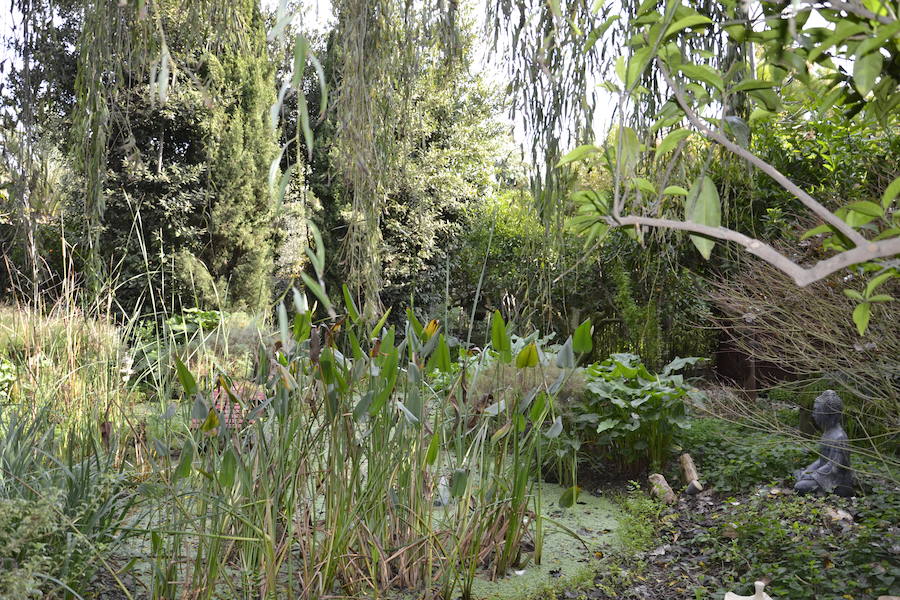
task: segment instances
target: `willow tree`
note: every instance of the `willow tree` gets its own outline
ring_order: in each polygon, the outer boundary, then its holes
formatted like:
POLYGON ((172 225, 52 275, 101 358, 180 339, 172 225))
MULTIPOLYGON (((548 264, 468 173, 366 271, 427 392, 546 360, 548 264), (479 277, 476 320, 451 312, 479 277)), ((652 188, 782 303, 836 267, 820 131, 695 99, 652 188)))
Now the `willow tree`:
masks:
POLYGON ((344 254, 351 287, 364 299, 365 313, 370 317, 381 311, 383 244, 380 223, 381 213, 387 198, 394 190, 397 174, 410 154, 413 91, 428 66, 434 66, 434 61, 455 61, 460 48, 457 24, 456 3, 385 0, 366 2, 339 0, 333 4, 339 22, 333 36, 336 58, 335 110, 337 125, 333 162, 340 173, 344 188, 351 198, 348 230, 344 244, 344 254))

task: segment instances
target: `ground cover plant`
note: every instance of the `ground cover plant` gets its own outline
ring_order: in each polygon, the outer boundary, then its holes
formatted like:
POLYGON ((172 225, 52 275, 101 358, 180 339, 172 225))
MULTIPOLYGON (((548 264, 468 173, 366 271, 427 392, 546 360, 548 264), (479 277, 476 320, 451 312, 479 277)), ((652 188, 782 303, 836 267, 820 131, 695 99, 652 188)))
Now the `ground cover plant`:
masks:
POLYGON ((341 598, 517 600, 558 597, 718 598, 765 576, 774 598, 860 598, 897 593, 899 390, 896 303, 900 249, 900 6, 893 0, 799 2, 538 0, 400 1, 11 0, 0 21, 0 598, 341 598), (814 460, 819 444, 809 407, 824 390, 836 390, 846 407, 843 424, 859 484, 849 499, 794 495, 792 472, 814 460), (691 496, 678 464, 683 452, 693 455, 705 491, 691 496), (663 506, 646 485, 664 475, 679 498, 663 506))
MULTIPOLYGON (((896 594, 900 588, 900 573, 898 569, 897 480, 862 475, 864 492, 852 498, 796 496, 791 489, 790 470, 804 454, 803 447, 790 437, 757 431, 753 426, 708 417, 697 420, 683 443, 693 452, 709 489, 698 496, 682 496, 676 504, 668 507, 649 498, 636 486, 620 500, 628 516, 620 532, 626 542, 621 551, 612 555, 593 583, 571 593, 574 598, 721 598, 726 591, 750 594, 754 580, 768 580, 766 591, 774 598, 866 598, 896 594)), ((668 475, 677 482, 676 467, 668 475)))

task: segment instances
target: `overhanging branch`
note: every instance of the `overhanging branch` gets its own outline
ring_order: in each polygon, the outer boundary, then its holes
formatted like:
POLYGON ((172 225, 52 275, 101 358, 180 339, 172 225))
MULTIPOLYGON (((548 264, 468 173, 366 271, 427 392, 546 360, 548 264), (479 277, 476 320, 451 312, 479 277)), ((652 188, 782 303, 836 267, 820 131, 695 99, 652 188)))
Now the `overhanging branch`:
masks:
POLYGON ((789 276, 799 287, 804 287, 829 275, 852 265, 900 254, 900 237, 874 242, 869 242, 820 261, 808 268, 802 267, 768 244, 739 232, 723 227, 714 227, 687 221, 634 216, 628 216, 617 219, 608 216, 605 221, 611 226, 644 226, 685 231, 720 240, 735 242, 750 252, 789 276))
POLYGON ((765 173, 785 189, 799 199, 804 206, 848 238, 858 247, 868 244, 866 238, 816 200, 773 166, 739 145, 733 142, 720 132, 709 128, 692 109, 683 92, 667 71, 662 63, 657 59, 660 72, 667 83, 673 91, 679 104, 684 111, 687 118, 703 135, 719 144, 765 173))

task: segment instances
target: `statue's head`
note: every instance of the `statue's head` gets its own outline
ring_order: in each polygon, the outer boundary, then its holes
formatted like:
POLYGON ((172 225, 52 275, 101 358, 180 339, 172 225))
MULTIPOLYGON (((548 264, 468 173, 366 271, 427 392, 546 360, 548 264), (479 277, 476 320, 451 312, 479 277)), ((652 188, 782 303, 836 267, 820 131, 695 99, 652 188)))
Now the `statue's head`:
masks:
POLYGON ((820 429, 825 430, 829 429, 840 424, 843 408, 842 401, 836 392, 832 390, 826 390, 815 399, 813 411, 813 418, 820 429))

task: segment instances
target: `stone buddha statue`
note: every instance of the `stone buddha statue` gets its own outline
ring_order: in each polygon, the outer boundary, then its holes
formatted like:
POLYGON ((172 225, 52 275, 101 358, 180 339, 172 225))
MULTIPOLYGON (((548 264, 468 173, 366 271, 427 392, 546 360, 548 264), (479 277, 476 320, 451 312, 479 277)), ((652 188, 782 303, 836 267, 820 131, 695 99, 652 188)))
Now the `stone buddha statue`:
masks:
POLYGON ((818 428, 823 431, 818 450, 819 458, 802 470, 795 472, 797 479, 794 489, 801 494, 819 492, 836 494, 844 497, 853 495, 854 476, 850 466, 850 453, 848 437, 841 424, 843 407, 840 397, 833 390, 827 390, 815 399, 813 411, 813 419, 818 428))

